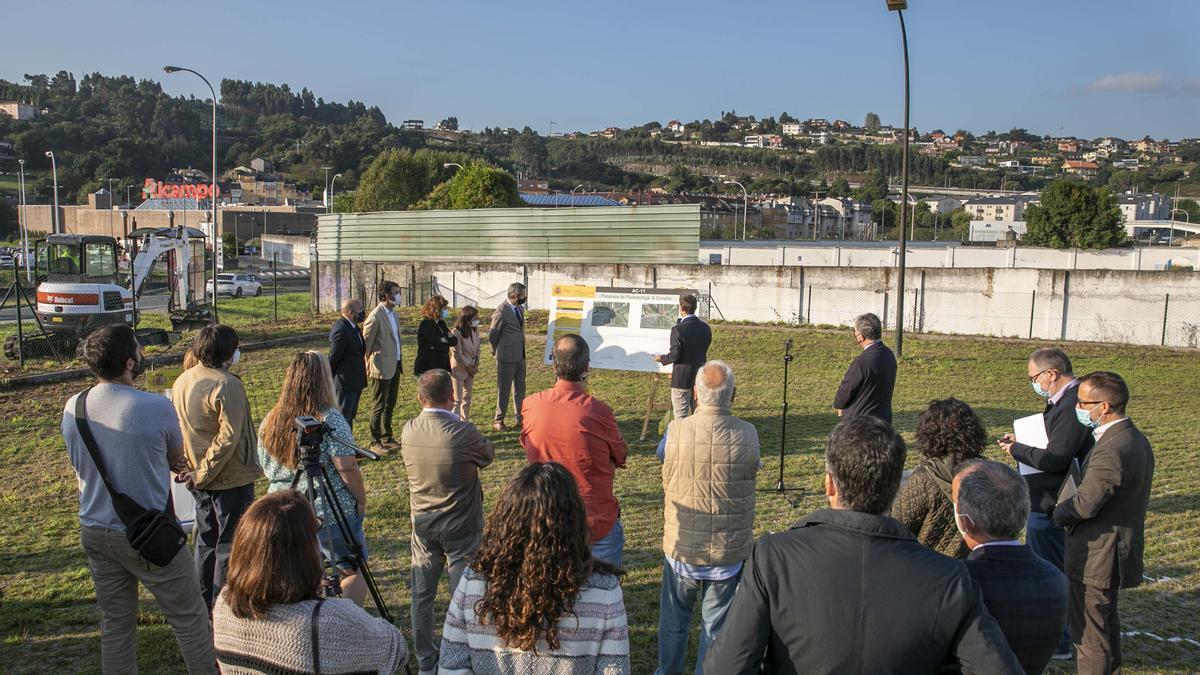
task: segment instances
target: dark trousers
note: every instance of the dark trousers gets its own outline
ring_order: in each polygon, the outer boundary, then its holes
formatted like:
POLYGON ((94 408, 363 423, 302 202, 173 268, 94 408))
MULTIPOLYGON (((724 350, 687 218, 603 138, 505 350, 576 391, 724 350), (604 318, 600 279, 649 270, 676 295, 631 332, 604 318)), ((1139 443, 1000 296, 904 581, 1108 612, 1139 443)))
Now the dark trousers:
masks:
POLYGON ((1118 613, 1118 595, 1119 581, 1114 580, 1107 590, 1071 579, 1069 585, 1069 618, 1072 641, 1075 647, 1077 667, 1079 675, 1094 675, 1116 673, 1121 670, 1121 637, 1118 613))
POLYGON ((396 375, 389 380, 371 379, 372 409, 370 427, 371 434, 374 441, 394 440, 392 425, 393 413, 397 398, 399 382, 401 378, 401 374, 398 370, 396 375))
POLYGON ((254 499, 254 483, 222 490, 193 490, 196 502, 194 534, 195 542, 194 561, 201 592, 210 613, 215 600, 224 584, 234 534, 239 521, 254 499))
POLYGON ((494 420, 503 422, 506 416, 509 403, 510 393, 515 405, 515 416, 517 424, 520 425, 522 418, 522 406, 525 395, 526 379, 526 360, 512 363, 497 362, 497 375, 498 397, 494 420))
MULTIPOLYGON (((1060 571, 1064 571, 1065 539, 1065 530, 1053 522, 1052 516, 1038 512, 1030 512, 1027 522, 1026 535, 1027 542, 1034 553, 1039 557, 1052 564, 1060 571)), ((1057 652, 1065 652, 1070 649, 1071 640, 1070 625, 1070 618, 1056 649, 1057 652)))
POLYGON ((357 413, 362 392, 362 388, 346 388, 339 379, 335 378, 334 383, 339 408, 347 422, 352 427, 357 413))

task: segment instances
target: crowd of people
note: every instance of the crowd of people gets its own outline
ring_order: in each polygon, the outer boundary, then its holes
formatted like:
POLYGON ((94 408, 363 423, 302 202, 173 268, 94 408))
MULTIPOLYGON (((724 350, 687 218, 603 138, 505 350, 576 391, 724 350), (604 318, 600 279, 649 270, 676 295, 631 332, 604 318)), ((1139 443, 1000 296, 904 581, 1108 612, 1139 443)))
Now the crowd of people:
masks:
MULTIPOLYGON (((137 584, 157 598, 191 673, 394 672, 408 661, 408 642, 395 626, 364 611, 368 495, 354 448, 353 425, 363 389, 371 388, 370 449, 402 454, 411 518, 411 642, 419 673, 630 673, 629 628, 622 591, 625 531, 614 485, 629 453, 612 408, 587 391, 591 349, 580 335, 560 335, 550 349, 555 385, 526 398, 526 288, 513 283, 484 333, 475 307, 465 307, 452 325, 448 302, 436 294, 423 304, 412 368, 420 412, 393 432, 393 414, 404 369, 397 284, 386 280, 369 315, 358 300, 347 301, 330 333, 330 352, 302 351, 288 364, 277 400, 256 427, 243 382, 230 370, 240 359, 238 334, 222 324, 200 330, 168 398, 136 389, 145 360, 132 328, 108 325, 85 337, 78 352, 98 381, 66 403, 61 429, 80 484, 80 533, 101 614, 101 660, 104 673, 136 673, 137 584), (510 400, 526 464, 503 488, 487 513, 480 474, 496 459, 494 443, 470 421, 471 394, 485 336, 496 363, 498 399, 491 430, 505 433, 510 400), (172 509, 171 480, 186 485, 197 501, 193 551, 189 551, 172 509), (303 457, 294 421, 310 416, 326 425, 320 446, 303 457), (304 465, 317 462, 330 489, 305 495, 304 465), (434 601, 444 572, 452 596, 444 618, 435 616, 434 601), (268 494, 255 499, 255 482, 265 475, 268 494)), ((1112 673, 1121 669, 1118 591, 1141 583, 1145 517, 1155 460, 1149 443, 1125 413, 1130 394, 1121 376, 1103 371, 1076 378, 1068 356, 1056 348, 1037 349, 1026 364, 1032 389, 1044 399, 1045 448, 1005 435, 997 443, 1021 469, 983 458, 988 441, 977 412, 958 398, 931 401, 918 418, 915 439, 921 460, 906 474, 907 445, 891 424, 897 364, 874 314, 856 318, 853 335, 861 350, 832 399, 839 420, 826 442, 824 489, 829 505, 786 529, 754 539, 757 476, 762 464, 756 425, 736 416, 737 375, 729 364, 708 358, 712 329, 696 315, 696 297, 682 296, 668 351, 655 359, 672 367, 672 418, 657 446, 663 492, 662 570, 657 629, 657 674, 684 672, 694 613, 700 613, 695 673, 938 673, 1039 673, 1053 658, 1076 659, 1080 673, 1112 673)))

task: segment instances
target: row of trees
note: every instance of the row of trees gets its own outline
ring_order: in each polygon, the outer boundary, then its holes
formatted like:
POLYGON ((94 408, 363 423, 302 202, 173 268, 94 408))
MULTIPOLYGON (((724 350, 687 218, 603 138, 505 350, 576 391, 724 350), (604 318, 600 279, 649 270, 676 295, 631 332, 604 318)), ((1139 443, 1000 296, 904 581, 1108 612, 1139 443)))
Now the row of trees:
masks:
POLYGON ((419 209, 455 209, 515 207, 524 205, 518 194, 516 181, 510 173, 480 160, 472 161, 464 154, 423 149, 417 151, 394 149, 381 153, 367 169, 353 198, 353 211, 379 211, 419 209))

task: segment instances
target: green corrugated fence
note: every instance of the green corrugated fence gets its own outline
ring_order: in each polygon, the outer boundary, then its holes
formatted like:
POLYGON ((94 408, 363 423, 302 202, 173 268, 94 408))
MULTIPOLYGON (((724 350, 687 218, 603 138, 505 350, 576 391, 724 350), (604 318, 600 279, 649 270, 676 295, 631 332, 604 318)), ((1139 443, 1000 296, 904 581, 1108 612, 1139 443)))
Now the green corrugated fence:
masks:
POLYGON ((529 263, 646 263, 694 265, 698 259, 700 207, 694 204, 672 205, 569 208, 529 208, 343 213, 319 215, 316 248, 321 263, 350 260, 375 262, 430 261, 529 263))

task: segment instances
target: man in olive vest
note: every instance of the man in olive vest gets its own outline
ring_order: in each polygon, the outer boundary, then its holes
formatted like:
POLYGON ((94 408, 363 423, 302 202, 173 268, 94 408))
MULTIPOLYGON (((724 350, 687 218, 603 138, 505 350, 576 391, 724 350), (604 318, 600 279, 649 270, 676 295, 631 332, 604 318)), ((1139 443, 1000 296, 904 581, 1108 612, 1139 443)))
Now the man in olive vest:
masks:
POLYGON ((684 671, 691 615, 698 600, 701 608, 701 631, 697 664, 703 663, 707 649, 721 628, 741 576, 743 563, 752 551, 756 477, 761 464, 758 436, 754 425, 729 414, 736 389, 733 369, 720 361, 708 361, 697 373, 695 383, 696 408, 692 415, 671 421, 659 446, 665 499, 664 562, 660 601, 658 673, 669 675, 684 671))

